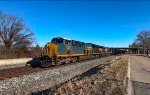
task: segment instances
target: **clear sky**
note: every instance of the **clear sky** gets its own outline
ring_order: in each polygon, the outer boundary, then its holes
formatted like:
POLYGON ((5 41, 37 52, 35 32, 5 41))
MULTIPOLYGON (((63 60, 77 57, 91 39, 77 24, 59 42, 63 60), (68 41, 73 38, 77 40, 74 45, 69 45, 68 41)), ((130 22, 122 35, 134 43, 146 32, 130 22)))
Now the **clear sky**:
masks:
POLYGON ((110 47, 125 47, 132 43, 136 36, 139 31, 147 29, 150 29, 150 2, 148 1, 117 1, 119 0, 113 1, 33 1, 27 0, 29 1, 19 1, 21 2, 15 1, 14 2, 8 1, 0 1, 0 9, 2 12, 18 16, 24 18, 24 19, 26 23, 34 32, 38 43, 42 46, 46 44, 48 42, 50 42, 53 37, 62 37, 81 41, 85 42, 89 42, 93 43, 110 47))

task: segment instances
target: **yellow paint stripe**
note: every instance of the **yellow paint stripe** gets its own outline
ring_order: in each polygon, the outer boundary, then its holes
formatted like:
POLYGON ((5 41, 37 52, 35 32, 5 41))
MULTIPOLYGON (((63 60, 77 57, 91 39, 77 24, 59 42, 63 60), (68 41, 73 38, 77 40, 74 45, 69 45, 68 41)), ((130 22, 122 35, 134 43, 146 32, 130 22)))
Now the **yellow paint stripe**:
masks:
MULTIPOLYGON (((60 57, 61 55, 61 57, 74 56, 82 56, 87 54, 60 54, 56 56, 60 57)), ((102 54, 100 53, 93 53, 89 55, 98 54, 102 54)))
POLYGON ((100 53, 91 53, 94 54, 102 54, 100 53))
POLYGON ((86 54, 61 54, 56 56, 60 57, 59 56, 63 57, 72 56, 82 56, 86 54))

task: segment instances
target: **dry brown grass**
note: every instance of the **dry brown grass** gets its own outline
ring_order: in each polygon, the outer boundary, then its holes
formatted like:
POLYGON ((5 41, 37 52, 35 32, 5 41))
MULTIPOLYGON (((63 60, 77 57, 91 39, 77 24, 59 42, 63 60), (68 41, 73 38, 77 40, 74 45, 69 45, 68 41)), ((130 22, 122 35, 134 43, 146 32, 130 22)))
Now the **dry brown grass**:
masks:
POLYGON ((60 85, 56 87, 52 88, 52 94, 57 95, 125 95, 125 82, 127 71, 128 56, 120 56, 122 57, 117 57, 113 60, 109 61, 104 65, 99 66, 93 69, 87 73, 87 72, 75 78, 60 86, 60 85), (94 72, 96 73, 93 73, 94 72))
POLYGON ((11 49, 10 50, 4 47, 0 47, 0 59, 9 59, 22 58, 37 57, 39 57, 41 50, 41 48, 39 47, 29 47, 31 48, 27 47, 15 47, 11 49))

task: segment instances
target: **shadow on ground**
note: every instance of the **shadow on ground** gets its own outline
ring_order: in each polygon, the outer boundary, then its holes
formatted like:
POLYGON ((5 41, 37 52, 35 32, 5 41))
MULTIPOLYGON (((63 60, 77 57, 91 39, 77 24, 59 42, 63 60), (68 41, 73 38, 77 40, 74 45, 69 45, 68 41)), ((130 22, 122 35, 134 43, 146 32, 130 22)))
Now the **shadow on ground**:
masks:
POLYGON ((95 74, 100 73, 100 70, 104 68, 104 66, 98 66, 94 67, 90 69, 86 72, 84 72, 84 73, 80 75, 81 78, 88 77, 95 74))
POLYGON ((139 82, 137 81, 132 81, 133 91, 134 95, 150 95, 150 83, 139 82))
POLYGON ((33 58, 33 59, 27 62, 26 65, 27 66, 35 67, 39 66, 40 62, 39 58, 33 58))

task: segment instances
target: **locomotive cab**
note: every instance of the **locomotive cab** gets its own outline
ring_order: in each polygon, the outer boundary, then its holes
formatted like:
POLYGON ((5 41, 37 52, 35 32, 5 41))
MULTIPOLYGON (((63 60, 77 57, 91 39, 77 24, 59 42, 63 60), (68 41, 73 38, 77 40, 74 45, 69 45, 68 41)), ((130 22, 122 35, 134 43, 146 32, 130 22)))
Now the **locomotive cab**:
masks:
POLYGON ((40 61, 40 66, 43 67, 48 67, 54 64, 56 64, 57 59, 56 61, 57 56, 57 52, 58 46, 55 44, 51 43, 47 43, 44 47, 41 54, 40 61))
POLYGON ((47 56, 52 57, 57 56, 57 52, 58 46, 55 44, 51 43, 47 43, 44 47, 42 52, 41 55, 42 56, 47 56))

